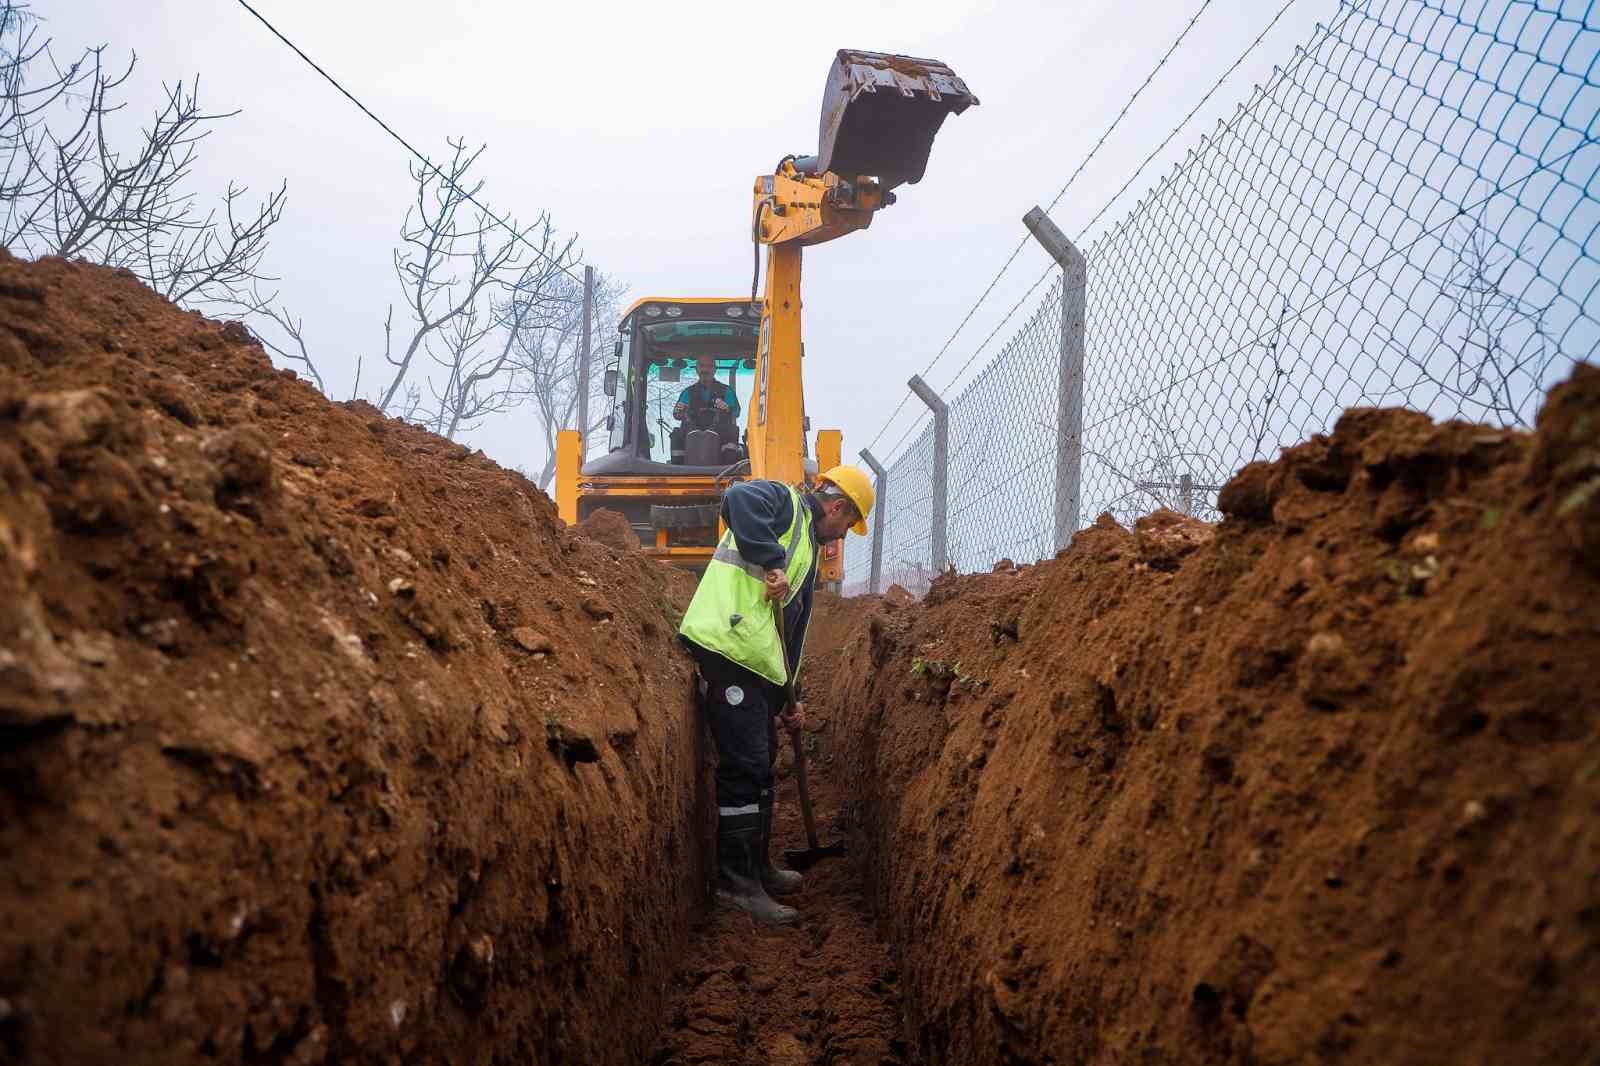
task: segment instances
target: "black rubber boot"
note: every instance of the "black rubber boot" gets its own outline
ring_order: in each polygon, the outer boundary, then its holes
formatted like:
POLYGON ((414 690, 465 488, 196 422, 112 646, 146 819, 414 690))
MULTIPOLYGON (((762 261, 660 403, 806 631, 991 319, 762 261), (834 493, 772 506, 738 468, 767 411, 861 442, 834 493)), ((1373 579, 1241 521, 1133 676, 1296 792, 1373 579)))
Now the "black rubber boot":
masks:
POLYGON ((763 886, 759 871, 763 864, 761 818, 758 812, 742 815, 726 815, 719 817, 718 847, 719 865, 718 898, 720 902, 739 908, 765 924, 780 925, 792 923, 798 916, 797 911, 772 900, 763 886))
POLYGON ((762 884, 770 895, 785 895, 798 892, 802 885, 803 877, 799 872, 778 867, 771 860, 772 831, 774 819, 774 797, 769 791, 761 800, 761 838, 759 856, 759 863, 762 884))

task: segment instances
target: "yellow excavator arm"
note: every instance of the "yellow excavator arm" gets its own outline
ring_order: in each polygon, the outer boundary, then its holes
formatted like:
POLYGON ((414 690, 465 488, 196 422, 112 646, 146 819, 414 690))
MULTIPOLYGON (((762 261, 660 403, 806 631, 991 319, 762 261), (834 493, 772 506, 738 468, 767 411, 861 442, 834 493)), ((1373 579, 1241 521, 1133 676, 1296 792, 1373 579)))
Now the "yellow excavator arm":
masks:
MULTIPOLYGON (((729 319, 760 306, 752 395, 744 416, 749 475, 799 485, 806 481, 806 422, 802 376, 801 283, 802 249, 868 227, 877 211, 893 203, 895 187, 922 179, 935 134, 948 114, 961 112, 978 102, 952 70, 938 61, 844 49, 831 65, 824 93, 816 156, 785 156, 773 170, 755 180, 751 233, 755 243, 768 249, 762 301, 727 301, 729 319)), ((664 464, 644 452, 649 430, 635 424, 645 416, 637 393, 616 398, 622 421, 610 455, 589 462, 577 431, 562 431, 558 440, 556 497, 562 518, 573 524, 596 505, 623 507, 650 555, 686 566, 705 566, 720 535, 717 501, 726 484, 742 475, 743 461, 724 469, 664 464), (623 402, 640 405, 637 410, 620 410, 623 402)), ((841 462, 843 440, 837 430, 821 430, 815 439, 818 470, 827 470, 841 462)), ((824 583, 842 579, 841 545, 826 544, 818 569, 824 583)), ((643 380, 645 348, 632 349, 619 381, 643 380)), ((661 301, 661 315, 692 318, 694 299, 661 301)))
POLYGON ((893 187, 921 180, 936 133, 947 114, 958 113, 979 102, 949 67, 938 61, 841 49, 830 71, 823 101, 818 155, 805 157, 786 156, 772 173, 755 180, 752 226, 753 240, 769 247, 756 366, 756 392, 747 417, 747 436, 752 476, 799 484, 804 480, 805 426, 802 376, 801 285, 802 249, 868 227, 876 211, 894 202, 893 187))

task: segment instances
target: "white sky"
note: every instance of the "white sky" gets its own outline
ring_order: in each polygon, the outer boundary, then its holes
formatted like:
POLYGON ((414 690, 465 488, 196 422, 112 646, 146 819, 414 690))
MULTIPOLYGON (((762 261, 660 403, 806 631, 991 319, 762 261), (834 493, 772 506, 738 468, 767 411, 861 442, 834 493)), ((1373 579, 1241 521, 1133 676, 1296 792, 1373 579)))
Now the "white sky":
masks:
MULTIPOLYGON (((835 49, 849 47, 935 57, 953 66, 982 104, 945 122, 923 183, 906 187, 868 230, 806 252, 807 407, 815 427, 842 427, 847 458, 869 443, 905 392, 904 380, 926 366, 1023 234, 1020 217, 1035 204, 1047 204, 1190 17, 1200 0, 1080 0, 1070 5, 1019 0, 886 0, 787 16, 772 8, 732 2, 671 3, 372 0, 258 0, 257 8, 418 148, 440 157, 450 134, 489 144, 480 169, 489 205, 526 222, 547 210, 562 231, 578 233, 585 260, 629 285, 630 295, 736 295, 750 288, 750 183, 786 153, 814 152, 820 92, 835 49)), ((377 359, 385 309, 399 294, 389 262, 411 191, 405 152, 232 0, 33 0, 61 54, 101 41, 140 58, 128 95, 133 113, 147 112, 163 81, 199 76, 206 106, 243 112, 213 133, 197 177, 213 192, 231 178, 262 191, 287 178, 290 204, 267 257, 336 397, 347 396, 358 352, 377 359)), ((1216 2, 1052 216, 1073 236, 1275 14, 1281 0, 1216 2)), ((1133 190, 1137 196, 1336 10, 1335 0, 1299 0, 1249 60, 1133 190)), ((1032 242, 929 378, 940 390, 1049 261, 1032 242)), ((464 438, 505 464, 537 469, 544 459, 530 412, 511 412, 464 438)), ((914 400, 875 449, 881 459, 921 410, 914 400)))

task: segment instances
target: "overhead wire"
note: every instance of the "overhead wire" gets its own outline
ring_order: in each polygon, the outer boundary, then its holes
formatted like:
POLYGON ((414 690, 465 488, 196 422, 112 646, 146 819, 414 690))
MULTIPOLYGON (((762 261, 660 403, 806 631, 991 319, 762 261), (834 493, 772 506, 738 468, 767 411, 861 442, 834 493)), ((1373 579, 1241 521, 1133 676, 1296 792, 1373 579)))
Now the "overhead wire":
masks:
MULTIPOLYGON (((1167 63, 1215 0, 1204 0, 1141 84, 1135 90, 1050 203, 1046 211, 1052 210, 1118 127, 1131 108, 1167 63)), ((1028 242, 1030 235, 1024 234, 995 275, 940 348, 933 359, 921 373, 924 378, 938 365, 955 340, 995 289, 1028 242)), ((873 447, 882 437, 909 399, 908 393, 901 400, 867 448, 873 447)))
POLYGON ((292 41, 247 0, 237 0, 238 4, 325 80, 442 181, 479 209, 488 218, 504 229, 541 259, 555 267, 572 280, 581 284, 583 279, 570 268, 548 255, 512 224, 492 211, 470 191, 461 187, 431 160, 351 92, 332 75, 292 41))

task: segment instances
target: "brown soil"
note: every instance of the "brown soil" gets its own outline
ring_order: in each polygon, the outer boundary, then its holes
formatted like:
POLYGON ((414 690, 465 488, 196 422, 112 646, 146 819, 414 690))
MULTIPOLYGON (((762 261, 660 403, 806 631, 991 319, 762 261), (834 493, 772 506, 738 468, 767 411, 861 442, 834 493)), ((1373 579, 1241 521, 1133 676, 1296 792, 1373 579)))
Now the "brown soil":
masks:
MULTIPOLYGON (((896 970, 887 946, 878 939, 858 877, 846 859, 827 859, 807 872, 803 891, 782 901, 800 910, 800 921, 786 928, 764 927, 737 911, 717 907, 696 927, 693 942, 676 977, 667 1030, 655 1061, 662 1064, 723 1063, 757 1066, 804 1066, 815 1063, 887 1066, 915 1061, 904 1044, 896 970)), ((809 775, 816 794, 819 839, 825 844, 839 839, 836 792, 825 764, 809 775)), ((789 780, 781 780, 775 848, 804 848, 806 839, 789 780)))
POLYGON ((641 546, 640 540, 624 515, 611 509, 599 508, 594 511, 578 525, 579 532, 590 539, 621 551, 638 551, 641 546))
POLYGON ((709 812, 695 779, 700 733, 689 706, 689 667, 671 638, 691 584, 682 575, 572 535, 533 485, 464 448, 381 416, 368 406, 333 406, 288 372, 276 372, 243 330, 177 311, 126 275, 53 260, 28 265, 0 256, 0 838, 0 1060, 30 1063, 638 1062, 656 1045, 666 985, 705 882, 697 841, 709 812))
POLYGON ((939 579, 922 605, 854 602, 854 618, 832 628, 830 688, 812 699, 830 710, 843 792, 853 798, 852 849, 896 952, 913 1044, 929 1061, 956 1063, 1591 1063, 1600 1058, 1600 773, 1594 672, 1600 649, 1600 371, 1585 367, 1552 397, 1532 437, 1386 411, 1350 411, 1333 432, 1240 473, 1221 496, 1227 519, 1215 528, 1163 512, 1126 531, 1106 517, 1056 560, 1019 571, 939 579))
MULTIPOLYGON (((776 1066, 828 1063, 885 1066, 916 1061, 904 1042, 897 973, 886 944, 879 939, 857 873, 845 857, 820 861, 807 872, 802 893, 782 899, 800 911, 798 924, 781 930, 760 926, 739 912, 716 908, 697 925, 691 946, 677 974, 668 1027, 655 1061, 661 1064, 728 1063, 776 1066)), ((808 770, 820 843, 834 843, 844 837, 832 731, 825 708, 811 707, 805 732, 808 770)), ((817 611, 809 638, 804 676, 826 677, 842 652, 842 640, 852 627, 851 602, 818 590, 817 611)), ((774 852, 807 846, 796 797, 791 750, 786 738, 781 746, 774 852)))
POLYGON ((917 602, 917 597, 912 593, 899 584, 891 584, 884 596, 885 602, 895 606, 905 606, 917 602))
MULTIPOLYGON (((33 1063, 615 1062, 886 1063, 1592 1063, 1600 1045, 1600 770, 1593 672, 1600 650, 1600 370, 1556 391, 1532 437, 1372 410, 1232 480, 1216 528, 1163 512, 1127 532, 1105 518, 1055 561, 935 581, 925 598, 821 599, 808 653, 810 751, 823 837, 847 837, 852 855, 814 867, 788 930, 703 908, 709 883, 709 744, 690 706, 688 662, 671 639, 690 579, 565 528, 534 486, 474 453, 355 405, 334 405, 269 362, 243 329, 175 311, 124 273, 0 257, 0 1062, 33 1063)), ((779 845, 803 843, 784 759, 779 845)))

